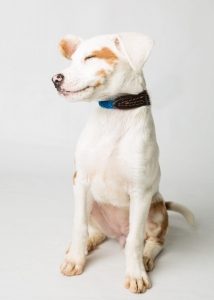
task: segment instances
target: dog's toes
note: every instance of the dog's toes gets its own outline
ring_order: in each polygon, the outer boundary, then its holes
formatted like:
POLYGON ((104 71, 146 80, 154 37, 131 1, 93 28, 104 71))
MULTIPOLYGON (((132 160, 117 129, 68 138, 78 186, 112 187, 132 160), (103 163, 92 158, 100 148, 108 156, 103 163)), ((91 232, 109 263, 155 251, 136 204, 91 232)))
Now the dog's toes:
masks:
POLYGON ((149 279, 147 275, 146 274, 140 278, 136 278, 128 276, 126 277, 125 282, 125 288, 129 289, 131 293, 142 293, 146 292, 147 289, 151 288, 151 284, 149 279))
POLYGON ((62 264, 60 268, 61 273, 66 276, 72 276, 79 275, 83 272, 84 268, 84 264, 77 264, 74 262, 65 260, 62 264))
POLYGON ((155 266, 154 260, 152 258, 145 256, 143 258, 144 265, 147 272, 149 272, 153 270, 155 266))

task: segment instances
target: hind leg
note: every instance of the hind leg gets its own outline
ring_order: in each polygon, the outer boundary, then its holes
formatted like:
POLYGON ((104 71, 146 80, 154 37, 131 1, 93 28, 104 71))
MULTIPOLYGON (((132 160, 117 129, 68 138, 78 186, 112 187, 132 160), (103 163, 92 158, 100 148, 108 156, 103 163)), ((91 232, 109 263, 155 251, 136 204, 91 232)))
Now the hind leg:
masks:
POLYGON ((146 271, 150 271, 154 268, 155 264, 155 259, 161 251, 163 248, 164 243, 168 225, 168 216, 164 201, 163 200, 160 195, 156 195, 154 199, 152 201, 146 226, 146 238, 143 255, 143 259, 146 271))
POLYGON ((155 259, 161 251, 163 248, 163 247, 162 243, 153 241, 148 239, 146 242, 143 255, 143 260, 146 271, 148 272, 153 270, 155 265, 155 259))
POLYGON ((88 229, 89 235, 87 245, 87 253, 91 252, 93 250, 99 245, 106 240, 106 235, 101 232, 92 222, 89 222, 89 226, 88 229))

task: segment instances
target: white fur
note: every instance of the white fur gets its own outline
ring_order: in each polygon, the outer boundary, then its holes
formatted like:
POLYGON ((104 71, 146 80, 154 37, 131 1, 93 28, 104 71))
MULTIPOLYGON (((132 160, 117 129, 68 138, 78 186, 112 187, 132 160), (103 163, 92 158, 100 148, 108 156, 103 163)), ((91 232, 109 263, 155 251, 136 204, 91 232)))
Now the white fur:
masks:
MULTIPOLYGON (((92 201, 109 203, 119 207, 130 207, 130 227, 125 249, 126 257, 126 274, 129 278, 143 280, 148 283, 148 278, 142 261, 143 251, 143 234, 150 205, 153 195, 157 193, 159 189, 160 172, 158 158, 158 146, 156 140, 155 129, 150 107, 145 106, 136 109, 128 110, 109 110, 98 107, 87 123, 79 139, 75 156, 75 166, 77 173, 74 186, 75 206, 75 211, 72 241, 72 250, 67 255, 67 261, 76 265, 84 262, 88 231, 88 226, 87 222, 90 211, 92 201)), ((125 33, 125 34, 101 36, 81 42, 73 54, 70 67, 63 71, 65 78, 63 86, 69 92, 67 99, 72 100, 84 100, 88 101, 104 99, 126 93, 137 94, 146 88, 142 68, 148 56, 152 46, 151 40, 143 35, 134 33, 125 33), (99 50, 104 47, 108 47, 117 55, 118 59, 116 65, 110 65, 105 60, 93 58, 88 61, 83 61, 85 57, 95 50, 99 50), (80 92, 72 92, 83 88, 88 85, 93 86, 99 78, 96 74, 100 69, 104 69, 108 75, 103 81, 101 86, 80 92)))

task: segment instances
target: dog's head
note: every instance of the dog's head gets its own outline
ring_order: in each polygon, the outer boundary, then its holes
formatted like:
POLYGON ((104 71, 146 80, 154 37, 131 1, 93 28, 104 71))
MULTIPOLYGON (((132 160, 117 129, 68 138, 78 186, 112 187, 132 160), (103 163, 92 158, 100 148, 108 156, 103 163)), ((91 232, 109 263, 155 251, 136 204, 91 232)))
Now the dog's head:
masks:
POLYGON ((128 93, 137 94, 146 88, 142 70, 144 64, 148 57, 153 45, 153 41, 143 34, 135 33, 121 33, 108 35, 98 36, 84 41, 77 37, 73 36, 67 36, 62 39, 59 44, 59 48, 64 57, 70 60, 70 66, 61 72, 53 76, 52 80, 59 93, 70 100, 84 100, 88 101, 95 100, 101 100, 117 96, 128 93))

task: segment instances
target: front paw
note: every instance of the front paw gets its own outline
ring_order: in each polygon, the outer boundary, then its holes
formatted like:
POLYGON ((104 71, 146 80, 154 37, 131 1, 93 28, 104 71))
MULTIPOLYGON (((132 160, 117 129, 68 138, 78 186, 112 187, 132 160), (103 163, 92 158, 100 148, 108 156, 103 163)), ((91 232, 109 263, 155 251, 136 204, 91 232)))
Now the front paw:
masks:
POLYGON ((136 278, 131 276, 126 276, 125 283, 125 288, 129 289, 130 292, 135 293, 142 293, 146 292, 147 289, 151 288, 151 283, 149 278, 147 274, 145 272, 140 278, 136 278))
POLYGON ((79 275, 83 272, 85 264, 85 257, 81 258, 74 258, 70 252, 70 249, 68 249, 66 253, 66 255, 64 261, 60 267, 60 270, 63 275, 68 276, 72 276, 79 275))
POLYGON ((65 258, 65 259, 61 266, 60 265, 60 270, 63 275, 68 276, 80 275, 83 272, 85 264, 85 261, 78 261, 78 262, 72 259, 65 258))

